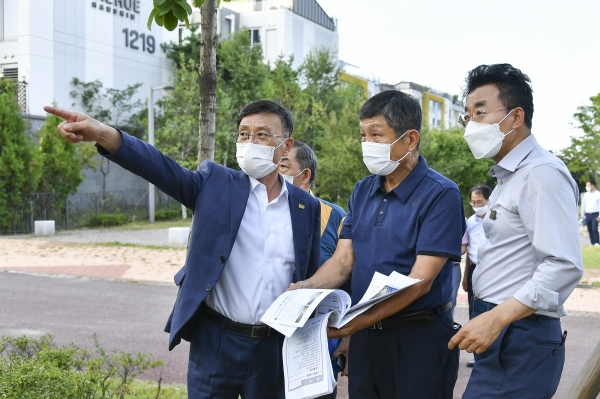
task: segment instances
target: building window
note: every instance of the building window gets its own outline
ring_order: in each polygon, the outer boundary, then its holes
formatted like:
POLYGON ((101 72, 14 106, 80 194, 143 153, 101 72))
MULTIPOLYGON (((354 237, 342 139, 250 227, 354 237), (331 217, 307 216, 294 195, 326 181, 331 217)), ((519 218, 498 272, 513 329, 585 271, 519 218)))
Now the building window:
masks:
POLYGON ((2 25, 1 27, 2 41, 9 41, 17 39, 17 25, 18 15, 17 0, 0 0, 0 2, 2 13, 2 25))
POLYGON ((251 29, 249 30, 250 36, 251 46, 253 46, 257 44, 261 45, 260 29, 251 29))

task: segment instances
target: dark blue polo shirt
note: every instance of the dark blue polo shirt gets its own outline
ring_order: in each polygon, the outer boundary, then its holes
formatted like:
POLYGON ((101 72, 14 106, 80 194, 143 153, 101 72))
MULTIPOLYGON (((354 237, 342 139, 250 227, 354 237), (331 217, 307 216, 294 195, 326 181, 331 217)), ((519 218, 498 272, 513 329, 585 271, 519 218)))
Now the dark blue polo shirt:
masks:
POLYGON ((348 203, 348 211, 340 237, 342 239, 351 239, 355 255, 351 286, 353 303, 357 303, 363 296, 372 278, 375 271, 388 275, 393 271, 409 275, 418 255, 429 255, 449 258, 427 294, 418 299, 405 309, 410 310, 423 310, 437 307, 452 300, 452 268, 455 261, 461 261, 461 242, 465 229, 465 220, 461 196, 456 184, 429 167, 421 155, 418 164, 400 184, 390 192, 386 193, 383 186, 383 176, 371 175, 356 184, 348 203))

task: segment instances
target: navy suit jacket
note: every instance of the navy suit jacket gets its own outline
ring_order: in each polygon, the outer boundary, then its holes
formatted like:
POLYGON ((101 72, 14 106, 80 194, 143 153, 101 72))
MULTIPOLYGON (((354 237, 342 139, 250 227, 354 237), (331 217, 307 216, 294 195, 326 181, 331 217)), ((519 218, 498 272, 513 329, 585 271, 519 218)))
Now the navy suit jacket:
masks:
MULTIPOLYGON (((175 276, 175 284, 180 287, 173 310, 165 328, 170 334, 169 346, 170 350, 180 343, 182 338, 189 341, 196 326, 198 311, 202 302, 217 283, 230 254, 237 235, 250 193, 250 180, 245 173, 227 168, 210 161, 203 162, 196 172, 189 171, 161 153, 154 147, 121 131, 124 142, 114 154, 108 154, 102 147, 98 146, 99 153, 119 165, 152 183, 162 191, 192 210, 194 214, 191 236, 185 265, 175 276)), ((295 271, 293 275, 294 282, 310 277, 319 268, 320 246, 320 202, 306 192, 288 183, 288 195, 295 253, 295 271)))

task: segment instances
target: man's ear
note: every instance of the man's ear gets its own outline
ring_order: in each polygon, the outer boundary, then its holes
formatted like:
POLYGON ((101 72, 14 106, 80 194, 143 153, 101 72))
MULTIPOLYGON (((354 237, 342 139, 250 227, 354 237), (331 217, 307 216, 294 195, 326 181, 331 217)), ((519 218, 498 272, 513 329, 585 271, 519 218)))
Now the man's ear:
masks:
POLYGON ((303 187, 306 183, 307 188, 310 188, 310 181, 312 176, 312 172, 310 169, 306 168, 303 172, 302 179, 302 185, 303 187))
POLYGON ((525 116, 525 112, 522 108, 518 107, 513 110, 512 114, 514 122, 513 123, 511 128, 515 130, 519 129, 524 123, 525 116))
POLYGON ((293 147, 294 143, 294 139, 290 137, 286 139, 286 142, 284 146, 285 149, 284 150, 283 157, 287 157, 289 154, 289 153, 293 147))
POLYGON ((409 140, 408 147, 409 151, 414 152, 416 149, 420 139, 420 134, 417 130, 413 129, 407 133, 408 138, 409 136, 409 140))

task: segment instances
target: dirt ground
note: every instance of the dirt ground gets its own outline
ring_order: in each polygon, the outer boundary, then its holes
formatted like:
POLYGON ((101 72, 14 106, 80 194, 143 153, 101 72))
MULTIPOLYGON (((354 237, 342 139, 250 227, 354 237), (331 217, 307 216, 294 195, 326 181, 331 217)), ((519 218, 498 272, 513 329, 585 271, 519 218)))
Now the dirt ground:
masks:
MULTIPOLYGON (((138 230, 125 231, 121 230, 100 229, 59 232, 56 236, 46 237, 24 236, 5 236, 0 239, 0 269, 24 272, 47 274, 63 274, 115 279, 122 279, 172 284, 174 274, 184 265, 186 250, 184 246, 168 246, 168 229, 138 230)), ((590 288, 593 281, 600 281, 600 269, 587 269, 582 280, 581 288, 576 288, 565 304, 568 311, 578 314, 596 313, 600 311, 600 288, 590 288)), ((460 288, 458 304, 467 304, 466 293, 460 288)), ((582 233, 582 242, 585 237, 582 233)))

